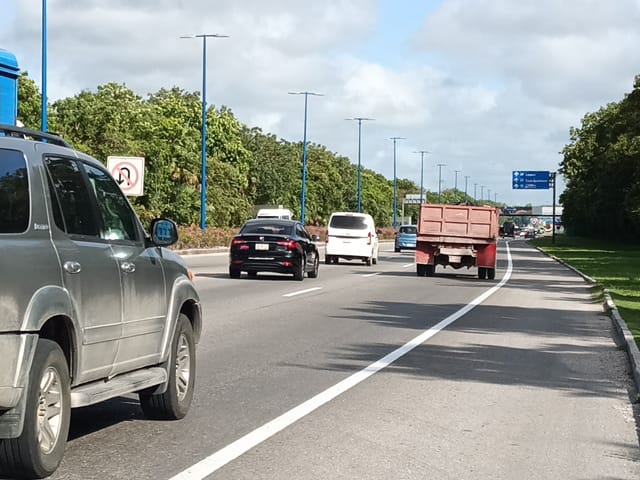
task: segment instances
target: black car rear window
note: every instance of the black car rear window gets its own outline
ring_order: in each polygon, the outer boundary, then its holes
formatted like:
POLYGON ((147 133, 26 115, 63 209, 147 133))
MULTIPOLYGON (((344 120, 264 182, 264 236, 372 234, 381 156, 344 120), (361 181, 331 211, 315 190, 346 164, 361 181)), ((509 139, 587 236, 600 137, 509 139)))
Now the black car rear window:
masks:
POLYGON ((6 149, 0 149, 0 233, 21 233, 27 230, 29 222, 30 205, 27 170, 26 162, 23 154, 19 151, 6 149))
POLYGON ((338 215, 334 215, 331 219, 329 226, 335 228, 363 230, 368 229, 365 221, 365 217, 357 216, 338 215))
POLYGON ((401 226, 399 231, 401 232, 399 233, 410 234, 417 234, 417 228, 414 226, 401 226))
POLYGON ((241 229, 240 234, 272 235, 291 235, 292 231, 292 225, 288 224, 273 224, 262 223, 258 224, 247 224, 241 229))

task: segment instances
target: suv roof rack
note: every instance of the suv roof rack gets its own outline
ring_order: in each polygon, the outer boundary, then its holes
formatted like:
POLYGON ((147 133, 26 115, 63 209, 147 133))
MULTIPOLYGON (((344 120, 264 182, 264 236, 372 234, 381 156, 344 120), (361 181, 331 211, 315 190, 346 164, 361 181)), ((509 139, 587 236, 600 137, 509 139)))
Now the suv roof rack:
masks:
POLYGON ((71 146, 63 139, 59 136, 54 134, 43 132, 22 127, 18 127, 13 125, 0 124, 0 134, 4 134, 5 136, 16 137, 20 137, 24 138, 29 137, 34 140, 41 141, 45 140, 50 143, 61 146, 71 148, 71 146))

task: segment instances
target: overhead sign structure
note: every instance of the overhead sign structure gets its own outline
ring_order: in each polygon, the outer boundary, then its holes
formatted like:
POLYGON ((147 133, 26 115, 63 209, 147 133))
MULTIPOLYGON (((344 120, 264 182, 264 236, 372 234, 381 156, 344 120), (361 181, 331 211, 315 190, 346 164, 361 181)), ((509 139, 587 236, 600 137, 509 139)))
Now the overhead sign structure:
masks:
POLYGON ((403 200, 404 205, 405 204, 417 204, 426 203, 426 195, 414 194, 406 194, 403 200))
POLYGON ((144 157, 132 157, 110 156, 107 159, 107 167, 111 174, 119 185, 124 194, 128 196, 139 196, 143 195, 144 176, 144 157))
POLYGON ((552 187, 551 178, 552 177, 549 171, 512 171, 512 189, 548 189, 552 187))

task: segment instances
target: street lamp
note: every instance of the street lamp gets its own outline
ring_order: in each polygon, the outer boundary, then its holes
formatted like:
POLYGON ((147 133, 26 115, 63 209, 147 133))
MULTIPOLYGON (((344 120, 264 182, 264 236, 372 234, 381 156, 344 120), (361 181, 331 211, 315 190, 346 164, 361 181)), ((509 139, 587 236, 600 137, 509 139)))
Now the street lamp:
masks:
POLYGON ((458 173, 461 173, 461 170, 454 170, 455 177, 454 184, 454 201, 457 201, 457 194, 458 192, 457 187, 458 173))
POLYGON ((41 129, 44 133, 48 131, 47 93, 47 0, 42 0, 42 70, 41 74, 42 78, 42 87, 41 110, 41 129))
POLYGON ((200 223, 201 230, 206 230, 206 210, 207 188, 207 166, 206 143, 207 139, 206 116, 206 60, 207 56, 206 54, 207 38, 228 38, 228 35, 212 34, 191 34, 179 37, 185 39, 202 38, 203 43, 202 54, 202 106, 201 161, 201 200, 200 223))
POLYGON ((362 181, 361 158, 361 129, 362 121, 371 121, 376 120, 372 118, 360 117, 355 117, 353 118, 347 118, 346 120, 358 121, 358 161, 357 184, 357 212, 361 212, 362 181))
POLYGON ((474 184, 474 194, 473 199, 474 197, 474 202, 477 202, 477 185, 479 184, 475 183, 474 184))
POLYGON ((403 140, 407 138, 401 137, 392 137, 389 139, 393 140, 393 172, 394 176, 393 189, 393 228, 396 229, 397 227, 397 186, 396 163, 396 144, 397 140, 403 140))
POLYGON ((487 189, 487 201, 491 202, 490 201, 491 197, 491 190, 489 189, 487 189))
POLYGON ((481 185, 481 189, 480 200, 482 201, 484 197, 484 185, 481 185))
MULTIPOLYGON (((420 153, 421 155, 421 174, 420 195, 420 202, 422 203, 423 186, 424 168, 424 155, 425 153, 429 153, 431 152, 424 150, 420 150, 422 151, 416 151, 413 153, 420 153)), ((426 202, 426 194, 425 196, 425 204, 426 202)))
POLYGON ((319 96, 323 96, 323 94, 305 91, 300 92, 287 92, 291 95, 304 95, 305 99, 304 106, 304 121, 303 144, 303 161, 302 182, 301 205, 301 218, 300 220, 304 225, 305 221, 306 192, 307 161, 307 121, 308 99, 308 95, 319 96))
POLYGON ((438 168, 439 166, 439 171, 438 190, 438 202, 440 205, 441 201, 441 194, 442 176, 441 171, 443 166, 446 166, 446 164, 437 164, 438 168))
POLYGON ((465 180, 465 192, 464 190, 465 196, 465 202, 467 202, 468 198, 467 191, 468 179, 471 177, 467 175, 464 176, 465 180))

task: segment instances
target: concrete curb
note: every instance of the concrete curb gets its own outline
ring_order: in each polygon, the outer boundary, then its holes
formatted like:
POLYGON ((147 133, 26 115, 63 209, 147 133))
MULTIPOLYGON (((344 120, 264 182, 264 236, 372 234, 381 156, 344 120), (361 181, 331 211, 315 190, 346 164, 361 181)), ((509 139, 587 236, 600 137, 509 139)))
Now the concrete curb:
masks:
MULTIPOLYGON (((620 314, 612 298, 608 289, 603 288, 605 300, 603 306, 605 311, 610 314, 617 338, 614 339, 617 345, 625 348, 628 357, 636 387, 636 391, 640 392, 640 351, 625 321, 620 314)), ((538 250, 581 276, 587 283, 600 286, 597 281, 560 259, 552 255, 548 254, 536 246, 538 250)), ((640 400, 640 393, 637 399, 640 400)))

